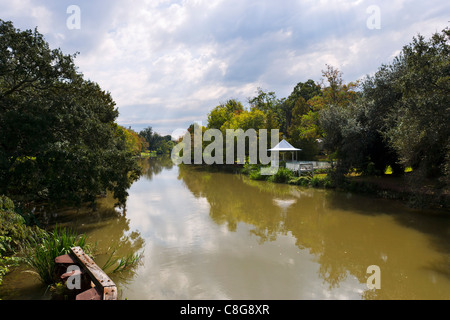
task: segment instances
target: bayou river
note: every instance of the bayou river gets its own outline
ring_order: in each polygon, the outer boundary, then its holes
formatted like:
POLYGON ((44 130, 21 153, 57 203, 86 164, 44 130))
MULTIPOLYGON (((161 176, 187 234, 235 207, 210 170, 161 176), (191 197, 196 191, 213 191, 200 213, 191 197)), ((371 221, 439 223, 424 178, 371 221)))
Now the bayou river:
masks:
MULTIPOLYGON (((114 207, 114 198, 102 198, 96 211, 87 208, 75 210, 71 209, 48 213, 40 218, 51 224, 70 227, 87 235, 90 242, 97 242, 99 254, 95 259, 101 267, 114 247, 120 256, 132 252, 144 254, 141 263, 134 269, 110 276, 119 288, 119 299, 272 299, 276 300, 309 299, 450 299, 450 219, 446 214, 409 209, 399 202, 334 191, 254 181, 237 174, 206 172, 187 166, 182 167, 174 166, 170 159, 153 158, 143 161, 144 175, 132 185, 125 210, 114 207), (367 268, 372 265, 379 266, 379 289, 369 289, 367 268)), ((6 276, 0 291, 0 299, 48 299, 48 290, 31 274, 19 269, 6 276)))

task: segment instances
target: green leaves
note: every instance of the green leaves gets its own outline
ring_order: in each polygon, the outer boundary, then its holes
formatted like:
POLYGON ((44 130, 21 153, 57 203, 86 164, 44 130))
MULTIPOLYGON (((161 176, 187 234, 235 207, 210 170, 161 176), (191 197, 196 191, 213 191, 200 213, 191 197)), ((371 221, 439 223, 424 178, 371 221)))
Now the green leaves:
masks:
POLYGON ((41 34, 34 30, 21 31, 14 28, 11 22, 0 21, 0 192, 25 201, 39 200, 64 201, 77 204, 86 201, 94 201, 98 195, 108 190, 114 192, 120 203, 124 204, 129 186, 139 172, 139 168, 135 156, 136 152, 130 146, 125 135, 118 135, 116 131, 118 112, 110 93, 103 91, 97 83, 83 79, 74 64, 75 55, 64 55, 59 49, 51 50, 41 34))
POLYGON ((148 127, 140 131, 139 136, 143 141, 143 142, 150 151, 155 151, 159 154, 165 154, 169 153, 172 149, 174 145, 171 135, 162 136, 159 134, 153 131, 152 127, 148 127))
POLYGON ((23 261, 38 275, 40 280, 44 283, 50 285, 54 283, 56 279, 54 279, 55 258, 61 255, 68 254, 71 247, 81 247, 86 254, 91 254, 92 247, 86 242, 86 235, 78 235, 71 230, 63 228, 57 228, 51 232, 44 233, 40 239, 28 242, 27 251, 23 261))
POLYGON ((389 164, 397 172, 404 172, 400 169, 409 166, 422 170, 426 177, 435 177, 447 174, 450 144, 450 94, 450 56, 449 29, 426 40, 421 36, 414 38, 412 42, 404 47, 400 55, 389 65, 382 65, 375 75, 367 78, 361 84, 361 97, 344 107, 337 105, 322 112, 321 123, 326 135, 325 145, 332 150, 336 150, 344 174, 350 167, 356 168, 363 172, 369 171, 369 164, 373 164, 378 172, 382 172, 389 164))
POLYGON ((415 168, 421 168, 428 177, 442 175, 445 159, 448 155, 450 128, 450 84, 449 80, 450 72, 450 47, 449 28, 440 33, 434 34, 431 39, 426 40, 420 35, 414 38, 412 42, 403 48, 400 58, 397 62, 399 66, 393 70, 391 77, 392 88, 401 93, 395 102, 396 108, 391 110, 387 115, 391 125, 384 130, 384 136, 398 154, 400 162, 405 166, 411 166, 415 168))

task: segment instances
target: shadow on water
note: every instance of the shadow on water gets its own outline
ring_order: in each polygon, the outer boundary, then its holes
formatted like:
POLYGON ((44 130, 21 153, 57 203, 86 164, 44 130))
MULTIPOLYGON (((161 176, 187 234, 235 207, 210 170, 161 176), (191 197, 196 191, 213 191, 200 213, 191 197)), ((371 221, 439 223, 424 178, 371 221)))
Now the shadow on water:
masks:
MULTIPOLYGON (((116 200, 108 192, 106 196, 99 198, 94 207, 90 204, 79 207, 50 208, 42 206, 36 213, 37 220, 44 229, 51 230, 55 227, 68 228, 79 234, 87 234, 89 243, 96 246, 95 259, 97 264, 101 267, 107 262, 113 252, 116 257, 124 257, 130 254, 141 253, 146 243, 138 231, 130 229, 130 222, 127 216, 126 208, 116 208, 116 200)), ((36 275, 30 273, 26 266, 22 266, 7 275, 1 289, 0 299, 48 299, 49 295, 48 288, 39 281, 36 275)), ((169 156, 143 159, 139 162, 142 169, 142 178, 152 180, 154 176, 159 174, 165 169, 171 169, 173 164, 169 156)), ((133 276, 133 269, 128 271, 109 275, 118 286, 125 285, 133 276)))
MULTIPOLYGON (((408 274, 412 277, 418 277, 416 270, 409 270, 413 266, 418 270, 427 269, 449 279, 449 214, 413 210, 396 201, 374 198, 331 190, 311 189, 288 185, 249 180, 246 176, 221 173, 213 173, 190 167, 180 166, 179 177, 195 197, 205 197, 210 205, 210 217, 217 224, 226 225, 229 231, 235 231, 241 222, 251 226, 250 233, 258 238, 259 243, 274 241, 281 235, 292 235, 296 240, 296 246, 316 256, 320 265, 319 276, 334 289, 351 274, 362 283, 367 281, 367 267, 376 264, 384 271, 384 278, 392 286, 408 274), (426 262, 425 266, 420 265, 422 259, 426 262)), ((368 290, 361 295, 365 298, 382 298, 386 295, 368 290)), ((404 289, 413 291, 418 289, 407 287, 413 284, 408 283, 404 289)), ((428 290, 433 292, 432 283, 428 290)), ((448 291, 444 296, 449 297, 448 291)))
POLYGON ((330 207, 356 212, 367 215, 374 215, 387 214, 394 218, 397 223, 405 227, 411 228, 428 235, 436 240, 436 248, 444 253, 450 253, 450 212, 443 210, 423 210, 410 208, 401 202, 366 196, 357 195, 345 192, 333 192, 328 194, 327 199, 330 207), (365 202, 366 205, 361 206, 359 202, 365 202), (358 201, 351 200, 359 197, 358 201))
POLYGON ((450 212, 443 210, 427 210, 413 209, 400 202, 386 199, 382 199, 343 192, 333 192, 328 194, 328 198, 329 206, 331 207, 358 213, 364 215, 388 215, 393 218, 398 225, 415 230, 426 236, 428 241, 433 249, 446 255, 446 258, 429 266, 428 268, 450 279, 450 212), (364 206, 358 204, 362 201, 366 202, 364 206), (356 198, 362 199, 360 201, 351 201, 356 198))

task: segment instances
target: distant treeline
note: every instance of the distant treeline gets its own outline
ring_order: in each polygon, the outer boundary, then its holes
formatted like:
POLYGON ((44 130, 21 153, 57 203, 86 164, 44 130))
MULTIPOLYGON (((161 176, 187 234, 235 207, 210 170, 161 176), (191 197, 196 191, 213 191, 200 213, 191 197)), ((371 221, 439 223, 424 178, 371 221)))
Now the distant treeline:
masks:
POLYGON ((163 136, 153 131, 152 127, 148 127, 139 132, 139 136, 145 141, 146 145, 146 149, 150 151, 154 151, 158 154, 164 154, 169 153, 172 149, 174 145, 174 141, 172 141, 172 136, 170 135, 163 136))

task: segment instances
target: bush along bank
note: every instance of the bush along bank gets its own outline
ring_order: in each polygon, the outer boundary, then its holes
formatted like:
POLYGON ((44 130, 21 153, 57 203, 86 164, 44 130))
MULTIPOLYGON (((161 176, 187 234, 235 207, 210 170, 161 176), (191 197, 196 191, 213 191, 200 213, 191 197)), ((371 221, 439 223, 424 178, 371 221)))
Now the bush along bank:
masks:
POLYGON ((331 180, 330 176, 323 170, 312 173, 311 172, 300 175, 300 176, 288 169, 284 167, 279 167, 277 171, 274 175, 261 175, 261 165, 255 165, 245 164, 240 171, 241 174, 247 175, 250 179, 254 180, 258 180, 271 182, 278 183, 283 183, 307 187, 326 188, 333 188, 335 187, 331 180))
POLYGON ((251 179, 279 183, 283 183, 305 187, 328 189, 355 193, 387 199, 401 200, 411 208, 449 210, 449 198, 448 190, 437 188, 420 188, 409 182, 410 179, 406 176, 388 184, 383 182, 388 179, 393 180, 389 177, 375 176, 360 176, 358 177, 348 176, 341 179, 333 179, 334 174, 332 170, 317 170, 299 175, 284 167, 280 167, 276 174, 269 176, 265 175, 261 175, 260 170, 261 166, 245 164, 239 172, 247 176, 251 179))
POLYGON ((23 255, 30 241, 35 242, 39 241, 46 232, 35 225, 33 226, 28 225, 25 218, 17 212, 13 201, 7 197, 2 195, 0 198, 0 286, 4 276, 10 271, 12 267, 18 266, 23 260, 23 255))

